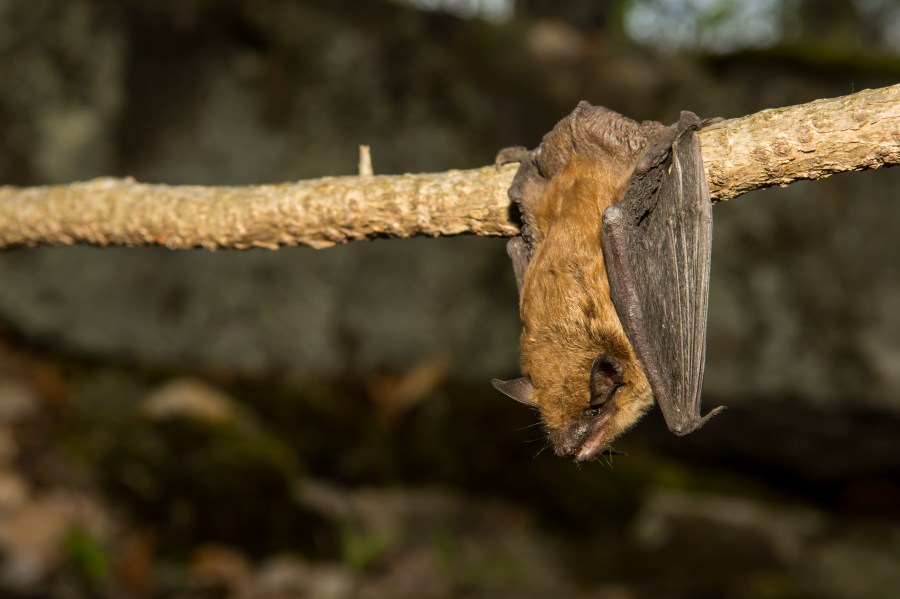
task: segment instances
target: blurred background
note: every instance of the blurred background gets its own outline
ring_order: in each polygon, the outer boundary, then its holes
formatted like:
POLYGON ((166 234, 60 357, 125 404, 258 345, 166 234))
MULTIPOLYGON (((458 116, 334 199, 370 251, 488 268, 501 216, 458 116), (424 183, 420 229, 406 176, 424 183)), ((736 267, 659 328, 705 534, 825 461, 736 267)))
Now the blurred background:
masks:
MULTIPOLYGON (((729 405, 730 411, 688 438, 671 437, 655 412, 620 442, 627 455, 578 466, 548 451, 535 414, 492 390, 489 379, 517 374, 518 300, 503 240, 469 237, 361 243, 324 250, 174 252, 159 248, 40 248, 0 252, 0 596, 18 598, 569 597, 594 599, 900 597, 900 202, 895 201, 900 171, 874 171, 761 191, 716 206, 705 406, 729 405)), ((638 119, 676 120, 681 109, 724 118, 895 83, 900 73, 900 5, 892 0, 329 0, 2 0, 0 12, 0 184, 39 185, 114 175, 170 184, 251 184, 355 173, 358 144, 371 144, 376 174, 436 171, 489 165, 499 147, 532 146, 583 98, 638 119)))

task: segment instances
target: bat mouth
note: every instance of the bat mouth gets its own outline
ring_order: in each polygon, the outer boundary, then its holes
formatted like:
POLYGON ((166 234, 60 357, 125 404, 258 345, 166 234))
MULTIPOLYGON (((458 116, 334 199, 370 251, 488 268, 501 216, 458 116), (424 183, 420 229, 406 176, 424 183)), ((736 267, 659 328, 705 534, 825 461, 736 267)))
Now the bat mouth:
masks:
POLYGON ((551 433, 551 440, 557 455, 562 456, 574 456, 575 462, 583 462, 588 461, 599 455, 606 453, 611 437, 609 425, 613 415, 613 411, 606 411, 599 416, 584 418, 565 428, 551 433))
POLYGON ((606 450, 609 443, 611 441, 608 426, 611 415, 609 412, 596 419, 592 424, 580 446, 574 453, 574 458, 576 462, 584 462, 592 459, 606 450))

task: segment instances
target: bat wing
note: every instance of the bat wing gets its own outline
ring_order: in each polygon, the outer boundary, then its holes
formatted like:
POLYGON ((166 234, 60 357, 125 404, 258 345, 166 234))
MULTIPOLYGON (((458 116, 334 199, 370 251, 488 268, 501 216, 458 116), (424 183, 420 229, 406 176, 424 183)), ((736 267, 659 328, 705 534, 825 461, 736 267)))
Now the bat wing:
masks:
POLYGON ((693 113, 682 113, 681 121, 652 141, 638 164, 624 199, 605 210, 603 217, 603 248, 613 301, 625 331, 645 369, 652 390, 670 430, 675 434, 684 435, 696 430, 724 408, 720 407, 701 417, 701 386, 704 365, 712 225, 711 207, 697 132, 702 123, 693 113))
POLYGON ((517 287, 520 294, 524 281, 524 273, 533 252, 533 239, 531 233, 532 228, 528 220, 527 210, 523 209, 527 196, 533 196, 537 195, 536 189, 547 183, 541 175, 534 160, 534 153, 520 146, 502 149, 495 159, 495 164, 505 164, 511 162, 519 162, 520 166, 508 191, 508 195, 518 215, 522 219, 521 228, 522 234, 514 237, 506 244, 507 253, 512 263, 517 287))
POLYGON ((506 244, 507 253, 512 263, 518 290, 520 294, 524 283, 525 270, 529 261, 527 244, 522 236, 515 236, 506 244))

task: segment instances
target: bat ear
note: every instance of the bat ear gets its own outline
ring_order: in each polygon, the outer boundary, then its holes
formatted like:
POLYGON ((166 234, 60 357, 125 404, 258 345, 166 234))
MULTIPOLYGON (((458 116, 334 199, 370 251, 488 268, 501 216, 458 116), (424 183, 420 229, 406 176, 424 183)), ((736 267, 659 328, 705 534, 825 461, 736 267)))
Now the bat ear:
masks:
POLYGON ((622 384, 622 368, 619 362, 607 354, 598 354, 592 363, 590 375, 591 406, 595 407, 606 402, 622 384))
POLYGON ((533 386, 529 377, 522 377, 512 380, 504 381, 500 379, 492 379, 492 384, 495 388, 511 398, 523 404, 534 407, 537 407, 533 399, 533 386))

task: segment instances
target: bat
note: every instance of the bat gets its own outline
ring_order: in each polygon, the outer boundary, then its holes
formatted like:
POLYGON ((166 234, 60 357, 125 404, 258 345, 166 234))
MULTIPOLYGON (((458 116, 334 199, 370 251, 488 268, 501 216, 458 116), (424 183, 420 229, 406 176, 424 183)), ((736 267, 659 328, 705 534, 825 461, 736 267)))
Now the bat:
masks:
POLYGON ((507 244, 520 296, 522 377, 511 381, 493 380, 494 386, 509 397, 539 410, 555 452, 582 461, 613 451, 610 444, 639 420, 656 400, 671 431, 682 436, 700 428, 724 407, 700 417, 700 393, 703 371, 711 241, 711 208, 697 132, 706 123, 692 113, 683 112, 678 123, 668 127, 654 121, 637 122, 605 108, 583 102, 548 133, 534 151, 511 147, 498 153, 497 163, 521 163, 508 193, 522 217, 521 235, 507 244))

